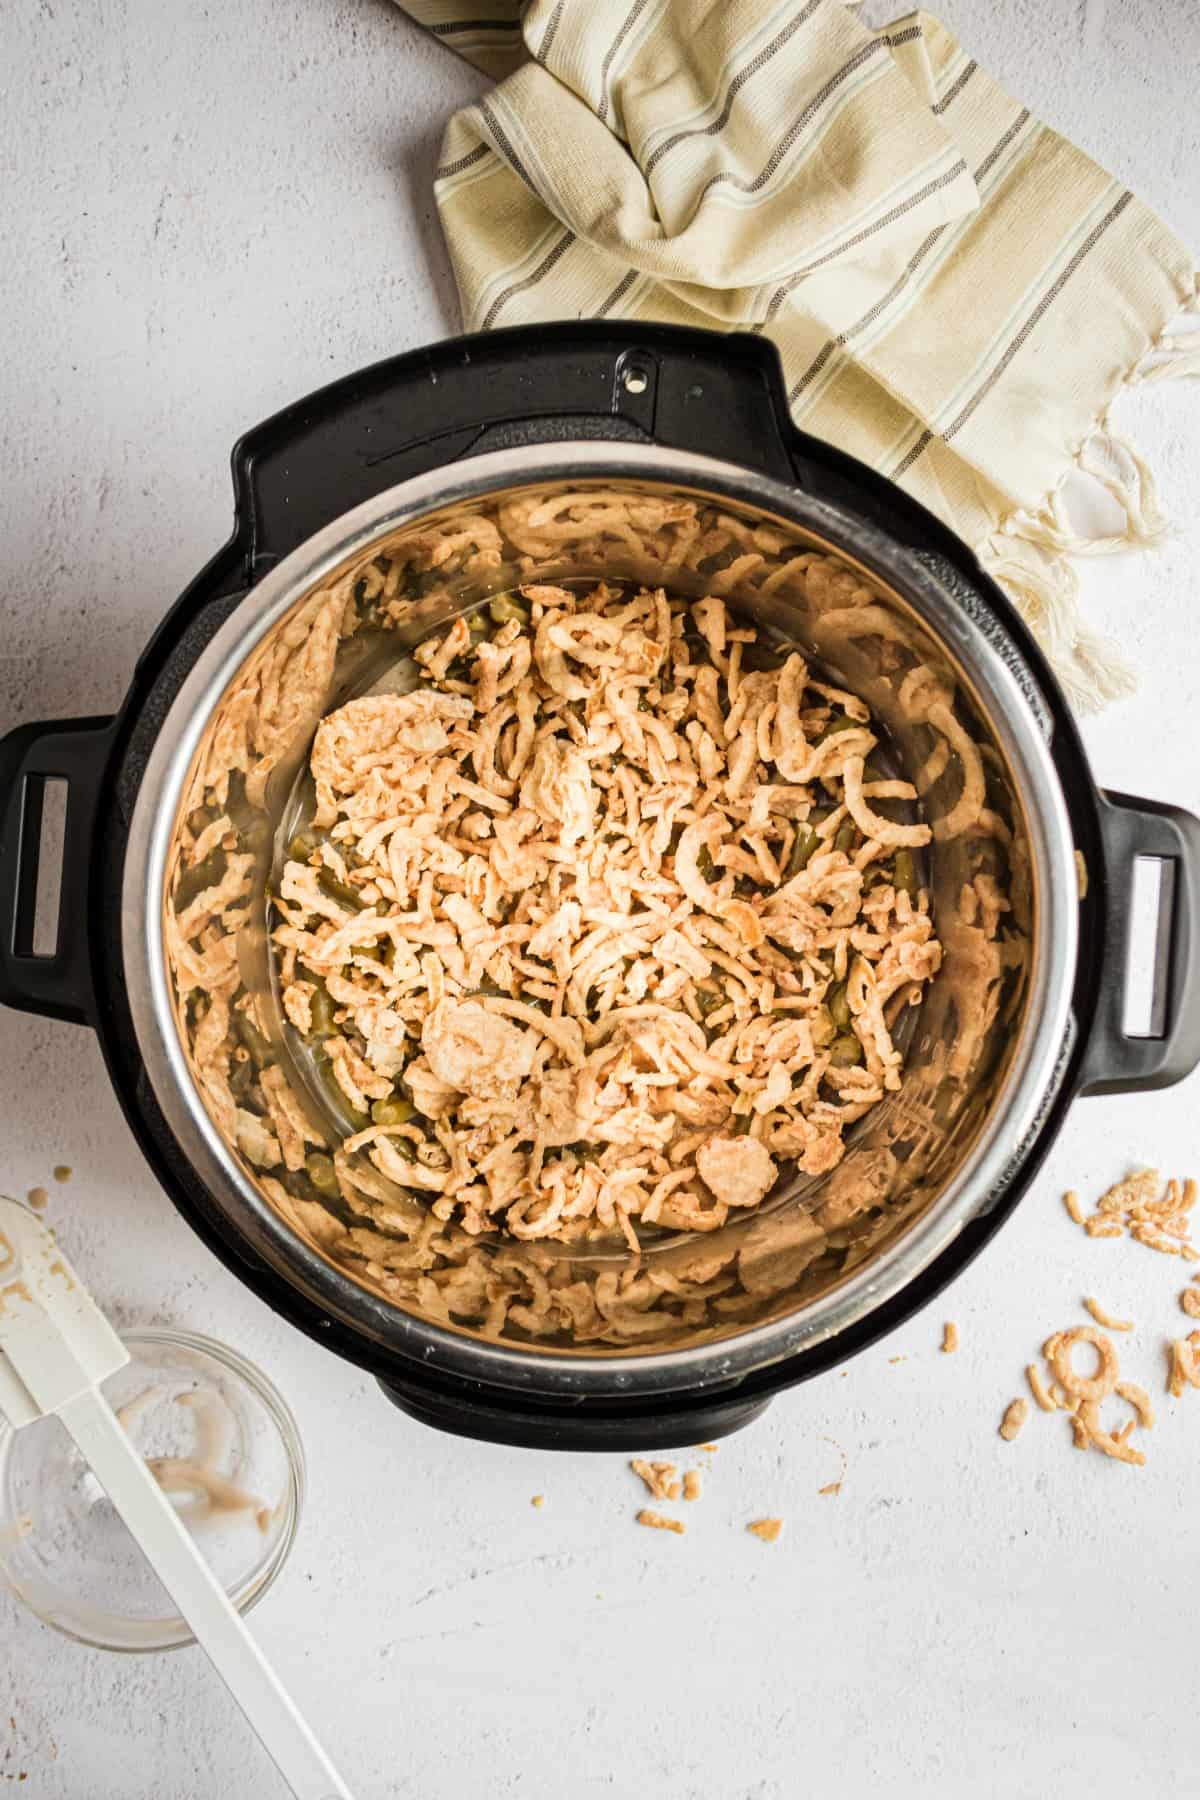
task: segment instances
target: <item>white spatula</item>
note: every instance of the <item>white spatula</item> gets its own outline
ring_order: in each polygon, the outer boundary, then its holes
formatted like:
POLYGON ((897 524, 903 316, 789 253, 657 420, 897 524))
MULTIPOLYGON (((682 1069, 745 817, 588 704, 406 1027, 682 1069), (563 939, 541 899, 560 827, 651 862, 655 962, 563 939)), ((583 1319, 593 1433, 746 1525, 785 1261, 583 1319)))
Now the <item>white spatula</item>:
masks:
POLYGON ((127 1351, 68 1263, 44 1223, 23 1204, 0 1195, 0 1410, 17 1429, 48 1413, 61 1419, 161 1582, 299 1800, 351 1800, 351 1795, 264 1657, 99 1389, 101 1382, 129 1362, 127 1351))

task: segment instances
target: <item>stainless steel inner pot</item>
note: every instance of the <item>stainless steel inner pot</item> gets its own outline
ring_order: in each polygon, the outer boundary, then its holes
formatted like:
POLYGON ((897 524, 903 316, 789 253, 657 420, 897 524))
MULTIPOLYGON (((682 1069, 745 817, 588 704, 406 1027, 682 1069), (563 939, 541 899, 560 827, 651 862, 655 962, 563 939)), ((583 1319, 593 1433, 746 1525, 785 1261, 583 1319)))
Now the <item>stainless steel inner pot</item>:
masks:
POLYGON ((335 522, 285 558, 243 600, 197 661, 158 732, 134 809, 124 874, 121 927, 129 1003, 146 1072, 170 1129, 221 1207, 239 1221, 266 1262, 324 1312, 381 1344, 491 1382, 579 1394, 695 1387, 742 1376, 837 1334, 910 1284, 1003 1190, 1051 1101, 1066 1057, 1076 953, 1078 883, 1068 814, 1049 750, 1049 713, 1010 640, 949 564, 849 529, 837 507, 731 464, 650 446, 584 442, 505 450, 395 487, 335 522), (916 782, 933 835, 926 873, 945 959, 910 1027, 904 1084, 854 1129, 844 1161, 827 1176, 790 1178, 755 1214, 712 1233, 647 1239, 637 1271, 623 1243, 570 1247, 499 1241, 432 1249, 426 1209, 367 1165, 343 1169, 343 1198, 318 1213, 312 1197, 268 1185, 236 1143, 229 1112, 196 1053, 200 1020, 178 977, 199 946, 180 945, 174 923, 182 825, 222 770, 249 763, 238 820, 239 852, 253 858, 230 941, 205 945, 255 999, 266 1062, 278 1062, 313 1128, 340 1137, 274 998, 266 928, 271 875, 292 822, 311 737, 322 713, 380 682, 432 628, 521 581, 626 577, 697 598, 708 592, 794 641, 872 707, 899 771, 916 782), (1008 907, 1000 939, 988 939, 962 895, 985 839, 1008 907), (570 1286, 592 1295, 589 1330, 548 1329, 545 1294, 570 1286), (518 1294, 517 1317, 488 1330, 485 1297, 508 1286, 518 1294), (699 531, 726 535, 727 548, 696 560, 699 531), (662 523, 661 501, 697 525, 693 533, 662 523), (644 1300, 649 1270, 667 1276, 652 1303, 644 1300))

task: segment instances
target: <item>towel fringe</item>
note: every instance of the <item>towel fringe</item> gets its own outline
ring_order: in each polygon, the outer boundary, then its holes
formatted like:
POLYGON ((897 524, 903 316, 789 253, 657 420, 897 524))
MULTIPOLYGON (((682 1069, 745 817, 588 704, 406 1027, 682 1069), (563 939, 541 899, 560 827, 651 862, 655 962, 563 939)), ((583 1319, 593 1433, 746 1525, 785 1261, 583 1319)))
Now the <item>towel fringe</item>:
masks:
POLYGON ((1072 705, 1082 711, 1093 711, 1135 690, 1136 676, 1114 641, 1086 624, 1079 605, 1079 578, 1067 555, 1003 529, 993 534, 977 551, 984 569, 1008 592, 1043 647, 1072 705))
MULTIPOLYGON (((1076 450, 1072 463, 1040 510, 1017 509, 977 548, 982 564, 1009 593, 1043 646, 1073 705, 1091 712, 1135 689, 1137 676, 1114 641, 1085 624, 1079 605, 1079 577, 1070 559, 1160 546, 1172 532, 1150 467, 1137 447, 1114 428, 1107 410, 1076 450)), ((1200 375, 1200 286, 1197 299, 1185 303, 1122 384, 1122 389, 1150 381, 1200 375)))
POLYGON ((1073 462, 1040 512, 1019 509, 1010 515, 1001 529, 1044 548, 1074 556, 1109 554, 1137 547, 1153 547, 1162 543, 1170 533, 1169 520, 1160 503, 1152 471, 1138 448, 1113 428, 1107 415, 1077 449, 1073 462))

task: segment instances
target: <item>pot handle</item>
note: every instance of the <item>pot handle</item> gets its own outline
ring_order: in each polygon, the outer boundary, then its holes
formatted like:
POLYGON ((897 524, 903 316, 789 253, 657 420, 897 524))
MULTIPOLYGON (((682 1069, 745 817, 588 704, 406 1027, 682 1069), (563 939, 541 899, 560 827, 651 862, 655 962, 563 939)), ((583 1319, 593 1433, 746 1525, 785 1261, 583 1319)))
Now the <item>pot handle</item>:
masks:
POLYGON ((1083 1056, 1081 1093, 1106 1094, 1162 1088, 1182 1080, 1200 1063, 1200 820, 1181 808, 1107 791, 1100 796, 1099 819, 1103 858, 1103 904, 1107 912, 1104 957, 1097 974, 1098 992, 1093 1030, 1083 1056), (1134 864, 1138 858, 1159 859, 1164 866, 1159 898, 1151 1034, 1131 1036, 1124 1028, 1125 994, 1132 944, 1132 887, 1134 864))
POLYGON ((0 1004, 74 1023, 93 1023, 95 1008, 89 956, 88 875, 97 804, 108 759, 113 719, 95 717, 24 725, 0 740, 0 1004), (57 779, 67 784, 57 922, 53 950, 38 954, 34 946, 45 785, 57 779))

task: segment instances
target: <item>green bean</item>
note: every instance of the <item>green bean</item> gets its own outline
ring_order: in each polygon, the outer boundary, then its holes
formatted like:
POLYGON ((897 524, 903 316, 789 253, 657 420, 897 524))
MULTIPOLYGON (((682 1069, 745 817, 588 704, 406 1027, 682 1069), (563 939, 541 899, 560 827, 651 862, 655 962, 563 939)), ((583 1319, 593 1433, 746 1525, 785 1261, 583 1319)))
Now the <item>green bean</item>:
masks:
POLYGON ((197 837, 221 815, 218 811, 212 808, 202 806, 191 813, 187 821, 189 829, 197 837))
POLYGON ((289 859, 305 862, 318 850, 321 840, 317 833, 309 829, 297 833, 291 840, 288 846, 289 859))
POLYGON ((371 1108, 371 1117, 375 1123, 384 1126, 400 1125, 409 1122, 414 1116, 415 1108, 409 1100, 394 1095, 373 1101, 371 1108))
POLYGON ((847 818, 838 828, 834 841, 834 848, 848 856, 853 847, 857 833, 857 828, 852 818, 847 818))
POLYGON ((521 624, 527 624, 531 618, 528 606, 508 595, 499 595, 489 603, 488 611, 493 622, 498 626, 514 620, 521 624))
POLYGON ((599 1160, 602 1152, 600 1146, 585 1140, 581 1140, 566 1146, 579 1163, 590 1163, 599 1160))
POLYGON ((311 1030, 314 1034, 332 1035, 336 1029, 334 1018, 335 1009, 333 1000, 324 984, 318 984, 310 1000, 311 1030))
POLYGON ((240 1012, 235 1015, 237 1032, 247 1050, 256 1069, 261 1069, 275 1061, 275 1052, 270 1040, 260 1031, 246 1012, 240 1012))
POLYGON ((369 1113, 353 1106, 337 1080, 331 1061, 325 1054, 319 1053, 314 1059, 316 1071, 336 1110, 346 1115, 350 1120, 354 1131, 365 1129, 371 1122, 369 1113))
POLYGON ((840 1032, 846 1032, 851 1028, 852 1016, 845 983, 840 983, 830 990, 825 999, 825 1005, 834 1024, 840 1032))
POLYGON ((697 1004, 702 1016, 706 1017, 722 1005, 724 996, 719 992, 699 987, 695 991, 697 1004))
POLYGON ((336 1197, 340 1190, 333 1159, 325 1153, 311 1153, 306 1157, 304 1167, 310 1180, 319 1193, 327 1197, 336 1197))
POLYGON ((733 1130, 735 1135, 746 1135, 750 1133, 753 1120, 753 1116, 750 1112, 734 1116, 733 1123, 733 1130))
POLYGON ((838 1033, 826 1005, 818 1005, 809 1016, 810 1026, 814 1045, 819 1049, 829 1044, 838 1033))
POLYGON ((822 728, 813 742, 820 745, 834 735, 855 728, 856 722, 844 713, 834 715, 822 728))
POLYGON ((702 845, 697 855, 697 868, 702 877, 707 880, 713 875, 715 867, 711 853, 707 845, 702 845))
POLYGON ((741 666, 744 671, 759 672, 771 672, 782 666, 785 659, 784 653, 773 643, 752 643, 743 646, 741 666))
POLYGON ((845 1032, 835 1038, 829 1050, 830 1065, 837 1068, 859 1065, 863 1060, 863 1049, 859 1038, 852 1032, 845 1032))
POLYGON ((363 901, 357 889, 342 881, 329 868, 322 868, 317 877, 319 887, 331 898, 353 911, 363 910, 363 901))
POLYGON ((228 1080, 230 1089, 236 1099, 240 1100, 244 1098, 253 1082, 255 1070, 252 1060, 247 1056, 244 1060, 232 1059, 228 1080))
POLYGON ((297 1170, 284 1170, 279 1173, 279 1178, 285 1190, 297 1198, 311 1202, 317 1201, 319 1197, 304 1168, 297 1170))
POLYGON ((798 825, 795 838, 785 867, 785 877, 790 879, 804 869, 818 848, 820 841, 818 833, 810 825, 798 825))
POLYGON ((490 635, 492 624, 491 620, 485 616, 482 610, 476 610, 468 616, 467 621, 468 629, 473 639, 478 639, 490 635))
POLYGON ((911 851, 900 847, 895 853, 893 861, 893 883, 898 892, 902 891, 915 901, 918 897, 919 889, 914 859, 911 851))
POLYGON ((180 911, 184 909, 205 890, 218 885, 226 872, 227 858, 224 851, 217 847, 203 862, 183 872, 177 883, 174 899, 176 910, 180 911))

